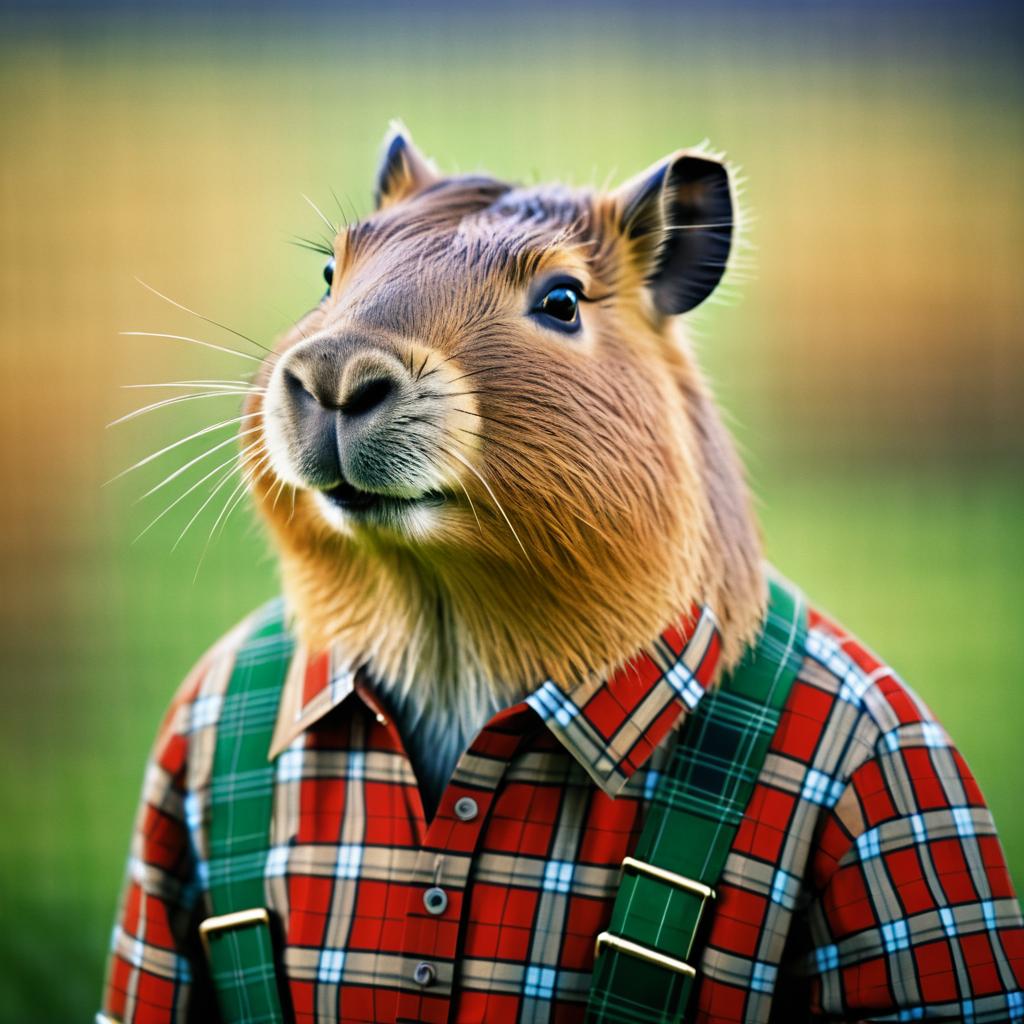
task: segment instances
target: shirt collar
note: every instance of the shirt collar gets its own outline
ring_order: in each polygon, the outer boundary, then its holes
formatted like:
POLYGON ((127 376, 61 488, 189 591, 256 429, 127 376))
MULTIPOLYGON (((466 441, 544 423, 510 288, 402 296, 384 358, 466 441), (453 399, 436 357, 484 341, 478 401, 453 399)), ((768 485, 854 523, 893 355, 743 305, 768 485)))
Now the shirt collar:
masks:
MULTIPOLYGON (((524 704, 532 709, 607 795, 616 796, 687 710, 694 710, 714 677, 721 650, 719 627, 713 612, 706 606, 693 609, 606 678, 585 681, 566 691, 548 679, 526 698, 524 704)), ((300 735, 355 691, 357 674, 337 644, 315 654, 298 647, 288 670, 269 757, 274 758, 300 735)))

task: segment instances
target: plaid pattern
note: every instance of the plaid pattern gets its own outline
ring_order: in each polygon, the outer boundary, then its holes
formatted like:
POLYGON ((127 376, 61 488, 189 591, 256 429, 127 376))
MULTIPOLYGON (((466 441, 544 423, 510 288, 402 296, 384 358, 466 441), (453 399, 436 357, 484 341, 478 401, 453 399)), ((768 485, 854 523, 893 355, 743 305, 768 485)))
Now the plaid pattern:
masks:
MULTIPOLYGON (((622 859, 635 849, 645 815, 686 710, 697 706, 717 660, 718 640, 705 623, 666 633, 653 649, 599 685, 569 695, 546 692, 495 716, 462 758, 432 822, 425 822, 414 776, 397 732, 360 679, 335 677, 333 656, 295 657, 280 712, 271 849, 264 868, 265 903, 283 924, 283 960, 297 1022, 581 1021, 591 981, 595 935, 608 927, 622 859), (435 885, 448 897, 440 914, 428 911, 423 895, 435 885), (472 798, 476 815, 456 814, 456 801, 472 798)), ((965 763, 921 702, 882 664, 836 625, 812 611, 804 658, 728 854, 702 956, 693 1019, 704 1022, 822 1019, 1024 1021, 1024 926, 990 815, 965 763)), ((208 915, 210 774, 217 716, 243 632, 235 631, 198 665, 171 707, 147 773, 104 995, 104 1014, 134 1024, 217 1019, 196 938, 196 921, 208 915)))
POLYGON ((681 731, 664 776, 658 781, 632 861, 625 865, 609 928, 597 941, 608 943, 598 955, 588 1007, 587 1024, 667 1024, 683 1020, 694 979, 687 970, 698 932, 764 760, 783 708, 802 661, 806 638, 806 611, 802 595, 788 584, 773 578, 764 628, 738 667, 703 699, 681 731), (643 961, 644 950, 669 958, 680 969, 665 969, 643 961), (694 890, 693 883, 707 887, 704 892, 694 890))
MULTIPOLYGON (((268 828, 271 819, 275 768, 267 756, 280 702, 281 688, 295 644, 281 628, 285 616, 280 602, 274 602, 261 612, 235 661, 228 689, 221 703, 210 795, 212 818, 209 833, 210 858, 207 875, 211 908, 218 915, 263 908, 268 828)), ((268 921, 208 932, 208 963, 224 1021, 240 1024, 283 1024, 284 1018, 277 986, 273 939, 268 921)))

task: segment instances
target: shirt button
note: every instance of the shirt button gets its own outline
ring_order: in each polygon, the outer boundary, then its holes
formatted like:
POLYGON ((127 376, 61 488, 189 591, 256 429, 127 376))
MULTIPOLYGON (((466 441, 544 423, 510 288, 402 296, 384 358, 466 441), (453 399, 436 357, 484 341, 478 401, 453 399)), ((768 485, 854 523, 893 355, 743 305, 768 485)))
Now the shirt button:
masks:
POLYGON ((454 810, 455 814, 461 821, 466 822, 472 821, 478 814, 479 810, 477 802, 472 797, 461 797, 454 803, 454 810))
POLYGON ((424 893, 423 898, 424 906, 429 913, 433 915, 439 915, 443 913, 447 907, 448 903, 448 897, 444 890, 436 886, 428 888, 424 893))
POLYGON ((414 973, 414 981, 421 986, 426 987, 432 985, 436 978, 436 969, 431 963, 425 962, 420 962, 415 966, 414 973))

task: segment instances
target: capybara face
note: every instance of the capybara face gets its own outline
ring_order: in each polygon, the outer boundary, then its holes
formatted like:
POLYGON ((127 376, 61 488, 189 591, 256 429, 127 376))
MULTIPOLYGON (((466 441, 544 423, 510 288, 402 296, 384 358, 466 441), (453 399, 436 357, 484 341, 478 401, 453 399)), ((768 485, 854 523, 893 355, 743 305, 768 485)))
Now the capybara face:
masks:
MULTIPOLYGON (((674 374, 684 352, 663 336, 666 319, 646 287, 656 222, 667 210, 644 211, 641 200, 548 188, 517 189, 481 178, 415 181, 407 174, 390 195, 385 177, 380 211, 337 235, 325 300, 286 339, 268 370, 263 417, 269 477, 298 492, 283 505, 294 529, 312 529, 325 538, 463 549, 482 548, 506 560, 557 558, 563 547, 578 544, 588 528, 632 546, 641 540, 675 536, 680 490, 695 484, 684 402, 674 374)), ((718 164, 685 155, 677 161, 698 167, 718 209, 708 212, 718 278, 729 246, 728 184, 718 164)), ((645 200, 660 207, 663 197, 656 188, 645 200)), ((695 226, 690 222, 671 226, 681 234, 695 226)), ((407 160, 402 142, 392 160, 407 160)))
POLYGON ((262 431, 245 455, 254 493, 295 576, 336 572, 339 579, 376 560, 385 573, 402 564, 460 581, 484 602, 498 579, 531 579, 539 594, 557 578, 575 580, 581 596, 602 593, 606 605, 626 574, 642 577, 668 601, 692 601, 704 568, 710 517, 702 421, 705 399, 687 348, 674 329, 673 315, 694 307, 718 284, 729 252, 733 219, 729 180, 723 166, 708 155, 680 152, 611 193, 543 187, 518 188, 483 177, 442 178, 400 132, 391 139, 379 177, 376 213, 339 231, 326 269, 329 291, 283 340, 262 371, 266 394, 253 396, 247 411, 262 431), (670 583, 656 567, 670 551, 689 566, 670 583))

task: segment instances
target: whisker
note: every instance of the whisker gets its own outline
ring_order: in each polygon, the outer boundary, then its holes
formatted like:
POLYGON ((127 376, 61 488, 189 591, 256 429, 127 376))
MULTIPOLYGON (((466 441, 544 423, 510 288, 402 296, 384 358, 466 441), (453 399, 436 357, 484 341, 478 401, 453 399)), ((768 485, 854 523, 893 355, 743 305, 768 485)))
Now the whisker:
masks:
POLYGON ((260 426, 257 425, 228 438, 193 458, 177 469, 159 483, 144 493, 137 501, 143 500, 162 488, 199 462, 205 459, 214 452, 223 448, 229 444, 237 442, 239 438, 244 437, 260 430, 260 426))
MULTIPOLYGON (((253 485, 258 475, 264 471, 268 466, 270 461, 270 452, 265 450, 262 456, 249 466, 243 469, 242 477, 245 484, 249 487, 253 485)), ((221 526, 220 533, 223 533, 227 520, 231 515, 244 496, 244 491, 241 496, 235 500, 234 505, 228 511, 224 521, 221 526)))
MULTIPOLYGON (((458 482, 466 497, 474 517, 479 532, 482 534, 483 532, 479 518, 476 510, 475 505, 469 492, 462 480, 458 478, 458 482)), ((444 454, 451 456, 453 453, 445 446, 439 444, 438 447, 444 454)))
MULTIPOLYGON (((246 448, 243 452, 233 454, 231 458, 219 464, 194 483, 166 507, 130 542, 134 544, 139 540, 157 523, 190 494, 217 473, 241 457, 250 449, 246 448)), ((252 446, 256 445, 259 441, 253 441, 252 446)))
MULTIPOLYGON (((197 579, 207 552, 219 525, 223 528, 230 513, 245 495, 247 484, 250 482, 246 472, 243 472, 239 482, 229 495, 216 519, 211 527, 196 566, 193 578, 193 584, 197 579)), ((269 458, 269 452, 262 457, 265 459, 269 458)))
POLYGON ((700 224, 695 224, 677 225, 669 224, 665 226, 665 230, 671 232, 694 231, 717 228, 731 228, 735 226, 734 222, 730 220, 731 221, 711 222, 700 224))
POLYGON ((158 450, 118 473, 103 485, 106 486, 125 476, 129 473, 151 462, 166 453, 190 441, 219 429, 226 428, 258 414, 254 413, 246 413, 239 416, 207 426, 158 450))
POLYGON ((211 318, 197 312, 167 296, 137 277, 134 279, 146 289, 173 306, 209 324, 225 331, 257 347, 269 355, 274 357, 275 353, 250 337, 211 318))
POLYGON ((346 229, 349 225, 349 222, 338 196, 333 187, 331 186, 330 191, 338 209, 339 215, 346 229))
POLYGON ((496 367, 480 367, 475 370, 469 371, 460 375, 460 376, 454 378, 447 383, 453 384, 466 378, 482 372, 485 372, 497 369, 496 367))
POLYGON ((120 385, 122 389, 129 390, 178 388, 187 387, 205 387, 223 390, 231 390, 249 394, 261 394, 266 392, 266 388, 261 387, 242 381, 209 379, 127 384, 120 385))
MULTIPOLYGON (((247 487, 252 485, 258 472, 262 470, 269 460, 269 452, 251 467, 243 472, 242 484, 247 487)), ((221 524, 217 537, 223 534, 228 520, 236 508, 246 496, 247 491, 240 488, 237 493, 221 524)))
POLYGON ((276 492, 274 498, 271 511, 272 513, 276 511, 277 504, 285 485, 285 481, 283 478, 279 478, 276 492))
POLYGON ((512 524, 504 510, 487 481, 470 463, 456 451, 452 450, 448 453, 474 474, 484 487, 512 533, 528 562, 532 567, 533 563, 512 524))
POLYGON ((171 549, 173 552, 178 547, 186 534, 199 516, 212 501, 231 477, 235 471, 235 466, 231 466, 228 470, 217 483, 205 500, 196 511, 179 534, 171 549))
POLYGON ((329 257, 333 255, 333 247, 328 246, 325 242, 310 239, 300 236, 288 240, 291 245, 329 257))
POLYGON ((213 398, 233 397, 238 393, 229 391, 217 390, 219 391, 196 393, 176 396, 158 401, 132 411, 110 422, 107 427, 113 427, 132 420, 150 412, 185 402, 213 398))
POLYGON ((248 359, 261 365, 264 361, 263 358, 228 347, 187 336, 159 332, 139 331, 119 331, 120 336, 139 337, 149 337, 185 341, 220 352, 235 355, 244 359, 248 359))
POLYGON ((319 207, 310 197, 301 192, 302 197, 334 235, 337 235, 340 229, 325 215, 319 207))
POLYGON ((436 372, 443 366, 455 358, 455 354, 454 353, 441 360, 433 367, 418 379, 424 379, 436 372))

